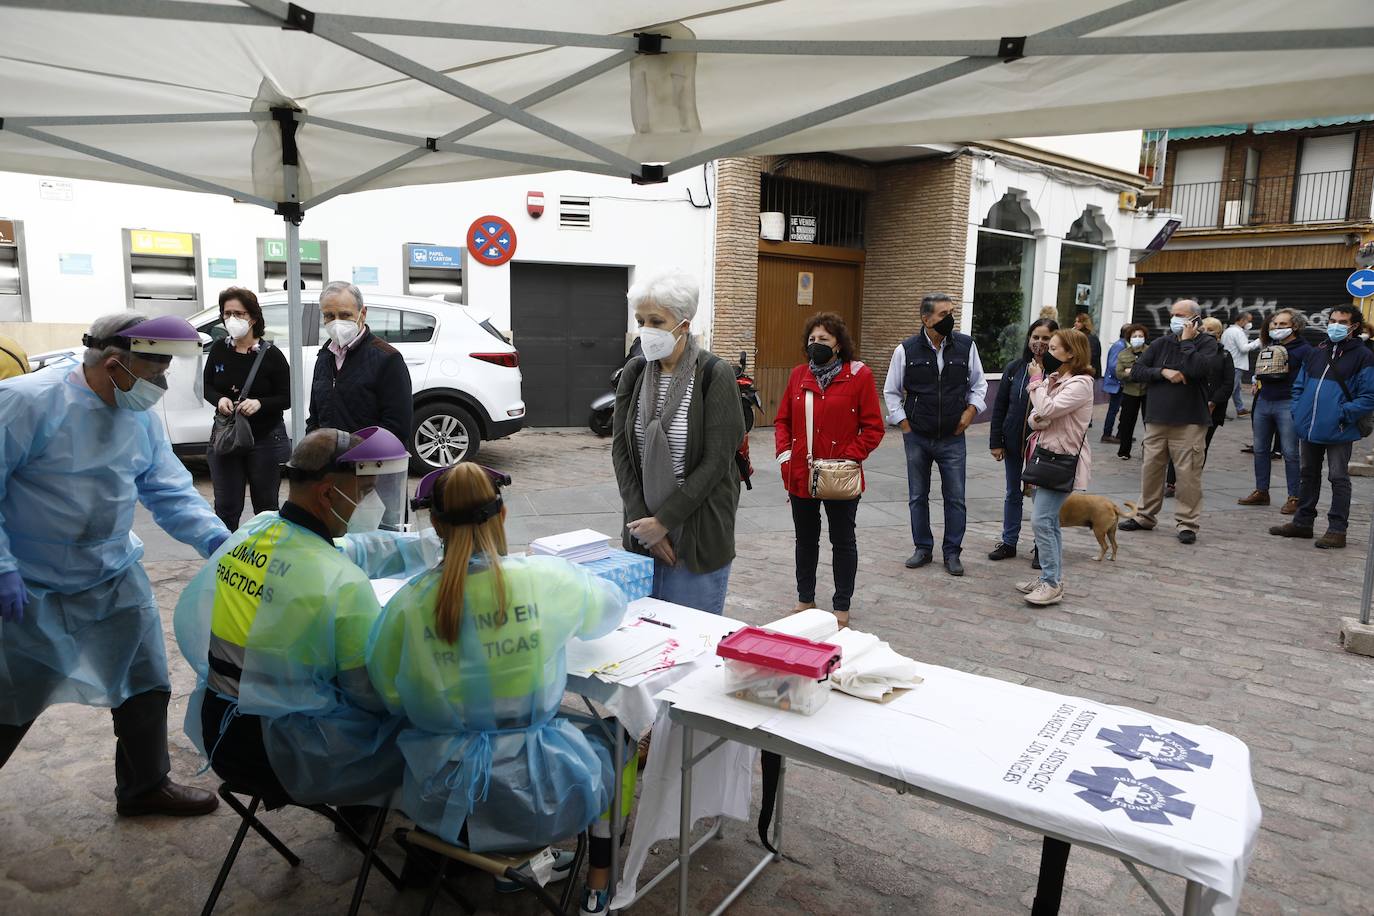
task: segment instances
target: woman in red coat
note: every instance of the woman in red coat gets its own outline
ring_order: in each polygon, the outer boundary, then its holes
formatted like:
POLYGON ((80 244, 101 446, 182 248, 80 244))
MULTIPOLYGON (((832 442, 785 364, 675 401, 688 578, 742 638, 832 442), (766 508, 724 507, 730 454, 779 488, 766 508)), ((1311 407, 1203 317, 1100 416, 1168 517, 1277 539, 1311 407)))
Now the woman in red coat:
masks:
POLYGON ((841 626, 847 626, 858 561, 855 527, 858 500, 823 500, 810 498, 807 441, 806 396, 809 391, 813 400, 814 458, 864 460, 883 441, 884 422, 872 373, 866 365, 854 359, 853 344, 842 317, 825 311, 808 319, 803 336, 808 361, 794 368, 775 420, 776 455, 792 509, 796 539, 795 556, 798 603, 793 612, 815 607, 816 570, 819 555, 820 513, 823 504, 828 521, 835 582, 833 608, 841 626))

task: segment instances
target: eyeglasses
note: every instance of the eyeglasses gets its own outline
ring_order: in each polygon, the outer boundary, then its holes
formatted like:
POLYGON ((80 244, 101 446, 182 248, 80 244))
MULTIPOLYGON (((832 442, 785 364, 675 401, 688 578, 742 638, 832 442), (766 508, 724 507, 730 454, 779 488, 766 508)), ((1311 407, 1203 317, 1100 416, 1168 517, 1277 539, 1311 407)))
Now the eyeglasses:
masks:
POLYGON ((232 311, 227 309, 222 312, 224 318, 235 318, 250 319, 251 316, 246 311, 232 311))

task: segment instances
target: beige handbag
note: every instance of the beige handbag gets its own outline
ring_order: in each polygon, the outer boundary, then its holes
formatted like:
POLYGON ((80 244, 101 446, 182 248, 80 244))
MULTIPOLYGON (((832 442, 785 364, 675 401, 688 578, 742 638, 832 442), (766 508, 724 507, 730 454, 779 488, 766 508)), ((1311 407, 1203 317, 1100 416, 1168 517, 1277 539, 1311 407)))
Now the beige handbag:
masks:
POLYGON ((809 492, 812 499, 851 500, 860 498, 863 488, 860 462, 849 459, 815 459, 814 454, 814 421, 813 412, 814 392, 807 390, 805 394, 805 407, 807 438, 809 481, 809 492))

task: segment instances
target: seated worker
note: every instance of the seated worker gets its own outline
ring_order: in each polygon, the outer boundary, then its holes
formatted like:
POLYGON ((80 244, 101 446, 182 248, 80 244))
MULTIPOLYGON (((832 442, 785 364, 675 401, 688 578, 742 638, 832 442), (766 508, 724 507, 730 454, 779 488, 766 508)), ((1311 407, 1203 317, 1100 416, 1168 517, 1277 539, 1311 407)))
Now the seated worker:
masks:
POLYGON ((442 563, 410 580, 387 604, 368 647, 368 670, 375 688, 391 712, 404 714, 410 721, 397 740, 406 762, 402 809, 424 829, 446 841, 480 852, 525 850, 572 837, 592 825, 591 866, 582 913, 606 913, 611 852, 608 803, 612 794, 613 758, 594 727, 585 734, 558 711, 566 686, 565 644, 574 637, 597 639, 620 625, 627 601, 618 587, 559 557, 506 557, 505 509, 493 473, 473 464, 461 464, 422 480, 416 508, 423 508, 425 491, 432 483, 431 519, 444 548, 442 563))
POLYGON ((261 795, 269 809, 289 803, 346 805, 381 804, 401 784, 402 762, 394 741, 401 721, 388 716, 364 669, 367 640, 381 610, 367 576, 337 549, 332 538, 377 528, 384 508, 375 490, 380 475, 405 475, 409 460, 404 447, 391 433, 372 426, 353 434, 326 428, 309 433, 296 448, 284 470, 290 482, 288 499, 279 512, 263 512, 233 534, 181 595, 174 618, 178 645, 200 678, 187 710, 186 730, 217 774, 232 786, 261 795))

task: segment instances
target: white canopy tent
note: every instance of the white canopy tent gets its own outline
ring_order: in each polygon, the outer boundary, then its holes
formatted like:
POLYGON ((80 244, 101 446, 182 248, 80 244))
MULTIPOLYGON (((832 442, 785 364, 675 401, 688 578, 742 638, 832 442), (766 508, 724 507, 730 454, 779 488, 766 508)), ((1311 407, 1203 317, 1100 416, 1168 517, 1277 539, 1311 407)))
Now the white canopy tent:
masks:
MULTIPOLYGON (((1362 0, 1145 0, 777 0, 751 3, 673 0, 644 2, 507 0, 488 8, 429 0, 393 0, 381 7, 367 0, 334 0, 306 6, 268 0, 0 0, 0 169, 201 190, 268 207, 285 219, 292 321, 300 326, 298 222, 314 206, 348 191, 570 168, 649 181, 726 155, 867 148, 916 143, 1327 115, 1372 108, 1374 91, 1374 3, 1362 0)), ((304 402, 304 374, 295 372, 294 403, 304 402)), ((292 364, 301 366, 299 334, 292 336, 292 364)), ((293 412, 293 436, 301 436, 304 411, 293 412)))

